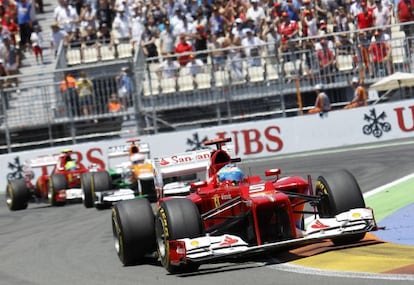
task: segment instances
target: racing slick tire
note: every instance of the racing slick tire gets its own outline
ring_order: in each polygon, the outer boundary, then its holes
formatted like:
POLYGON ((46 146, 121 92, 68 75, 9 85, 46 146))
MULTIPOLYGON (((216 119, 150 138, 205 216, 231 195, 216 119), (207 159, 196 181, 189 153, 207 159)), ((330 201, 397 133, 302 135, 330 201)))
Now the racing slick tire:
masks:
POLYGON ((81 186, 83 193, 83 203, 86 208, 92 208, 94 205, 94 198, 93 196, 91 184, 92 184, 91 179, 92 181, 92 173, 88 172, 84 172, 86 173, 82 173, 81 178, 81 186))
POLYGON ((192 238, 203 235, 203 226, 201 217, 198 208, 191 200, 184 198, 174 198, 176 199, 165 200, 160 206, 157 212, 155 224, 155 231, 157 243, 157 251, 162 265, 171 273, 179 273, 196 271, 200 264, 192 263, 186 263, 178 265, 171 264, 170 259, 169 245, 168 241, 183 238, 192 238))
POLYGON ((65 201, 59 201, 56 199, 57 191, 65 189, 65 191, 68 187, 68 185, 65 174, 52 174, 50 177, 48 184, 48 200, 50 205, 53 206, 62 206, 66 203, 66 199, 65 201))
MULTIPOLYGON (((105 171, 99 171, 101 172, 96 172, 92 173, 91 186, 92 203, 94 203, 96 198, 95 199, 95 194, 96 192, 100 192, 110 190, 112 189, 112 181, 111 177, 109 173, 105 171)), ((101 203, 96 203, 95 205, 96 209, 100 210, 101 209, 107 209, 111 207, 113 205, 109 204, 101 203)))
POLYGON ((10 180, 7 185, 6 192, 6 203, 9 209, 9 210, 13 211, 22 210, 27 208, 29 199, 30 199, 30 194, 28 189, 27 188, 26 181, 23 179, 17 179, 15 180, 10 180))
MULTIPOLYGON (((321 195, 321 200, 317 206, 320 218, 331 218, 340 213, 356 208, 365 208, 365 202, 359 185, 354 176, 348 170, 340 170, 334 172, 328 173, 318 177, 316 184, 315 191, 316 195, 321 195)), ((332 242, 337 245, 341 245, 356 242, 364 238, 365 233, 356 233, 332 239, 332 242)))
POLYGON ((155 252, 156 247, 155 247, 154 214, 151 205, 147 199, 133 199, 119 202, 114 205, 112 209, 112 228, 116 251, 119 258, 123 265, 132 265, 143 261, 146 254, 155 252))

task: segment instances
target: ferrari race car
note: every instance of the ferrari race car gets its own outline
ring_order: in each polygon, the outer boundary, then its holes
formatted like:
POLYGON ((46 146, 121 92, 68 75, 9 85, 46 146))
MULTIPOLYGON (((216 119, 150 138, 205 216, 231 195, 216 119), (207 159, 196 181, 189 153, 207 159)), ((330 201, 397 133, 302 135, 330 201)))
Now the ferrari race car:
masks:
POLYGON ((109 208, 114 203, 123 200, 133 199, 136 197, 145 197, 152 201, 156 201, 156 194, 154 186, 154 178, 152 161, 150 159, 150 151, 148 143, 139 143, 140 139, 128 139, 128 145, 110 147, 108 155, 108 160, 109 170, 83 174, 81 178, 83 193, 83 200, 84 206, 88 208, 93 207, 100 209, 109 208), (114 161, 124 158, 128 156, 128 160, 112 166, 114 161))
MULTIPOLYGON (((205 170, 206 174, 205 180, 193 182, 190 187, 190 194, 184 197, 160 197, 155 214, 149 202, 144 199, 136 199, 117 203, 112 210, 112 226, 116 252, 123 265, 135 264, 143 261, 145 257, 157 255, 162 265, 171 273, 195 271, 203 263, 226 261, 271 250, 314 243, 324 239, 330 239, 334 244, 339 245, 357 242, 363 238, 367 232, 377 228, 372 209, 366 207, 359 185, 353 175, 346 170, 334 171, 320 176, 316 179, 315 188, 310 175, 307 179, 297 176, 281 177, 280 168, 269 169, 264 172, 265 180, 256 175, 246 176, 236 164, 240 159, 231 159, 230 155, 221 147, 231 139, 218 139, 206 142, 206 145, 216 145, 216 149, 209 152, 209 161, 205 170), (312 221, 305 224, 305 215, 312 217, 312 221)), ((198 169, 197 163, 205 154, 204 150, 194 153, 192 159, 186 159, 189 174, 192 165, 198 169)), ((156 181, 162 183, 161 179, 156 181)))
POLYGON ((27 209, 28 202, 35 202, 44 201, 53 206, 59 206, 63 205, 68 201, 81 201, 83 193, 80 186, 81 182, 80 178, 83 173, 87 173, 98 170, 95 166, 85 167, 82 163, 78 162, 76 154, 70 150, 63 150, 60 155, 52 156, 43 156, 32 159, 27 162, 24 179, 16 179, 8 181, 6 189, 6 204, 11 211, 27 209), (34 177, 33 172, 28 170, 32 168, 42 168, 42 173, 38 178, 35 185, 31 182, 34 177), (49 176, 47 166, 54 166, 49 176))

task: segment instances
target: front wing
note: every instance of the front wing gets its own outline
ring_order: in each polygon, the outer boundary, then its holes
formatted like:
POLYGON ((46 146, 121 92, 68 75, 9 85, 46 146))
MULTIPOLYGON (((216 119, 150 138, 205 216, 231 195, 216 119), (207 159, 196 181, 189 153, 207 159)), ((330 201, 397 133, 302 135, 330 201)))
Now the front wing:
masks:
POLYGON ((114 190, 110 190, 106 191, 95 192, 95 198, 96 196, 95 204, 111 204, 124 200, 129 200, 133 199, 137 196, 136 195, 134 191, 130 189, 118 189, 114 190))
POLYGON ((309 224, 304 232, 302 232, 303 236, 298 238, 255 246, 251 246, 239 237, 234 235, 227 234, 219 236, 204 236, 191 239, 187 238, 169 241, 170 263, 177 265, 188 262, 195 263, 205 263, 235 258, 266 251, 304 245, 326 239, 338 238, 348 235, 362 233, 371 231, 377 228, 372 209, 364 208, 358 208, 342 213, 332 218, 316 218, 309 224))

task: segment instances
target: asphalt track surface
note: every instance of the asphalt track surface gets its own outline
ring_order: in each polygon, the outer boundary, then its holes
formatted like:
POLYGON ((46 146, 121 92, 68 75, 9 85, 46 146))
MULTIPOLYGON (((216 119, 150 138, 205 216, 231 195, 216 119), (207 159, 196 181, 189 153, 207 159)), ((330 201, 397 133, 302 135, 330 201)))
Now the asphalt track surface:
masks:
MULTIPOLYGON (((143 284, 148 285, 201 284, 313 284, 413 284, 414 280, 414 247, 380 241, 377 236, 370 235, 356 246, 339 248, 333 246, 329 241, 289 251, 272 253, 253 260, 242 260, 238 263, 223 263, 201 266, 199 271, 192 274, 180 275, 170 275, 155 261, 150 259, 145 264, 123 268, 117 257, 113 245, 110 218, 110 211, 98 211, 94 209, 85 209, 80 203, 57 208, 50 207, 43 204, 31 204, 27 211, 9 212, 4 203, 0 207, 0 284, 11 285, 39 284, 43 285, 90 284, 143 284)), ((246 163, 244 169, 253 173, 263 173, 263 169, 280 167, 283 175, 312 175, 315 179, 319 174, 332 169, 344 168, 350 170, 358 181, 364 193, 414 172, 414 141, 398 141, 392 143, 362 147, 354 149, 338 149, 310 154, 294 155, 246 163)), ((390 211, 378 224, 384 223, 390 233, 396 228, 401 231, 397 236, 404 235, 407 225, 398 215, 413 215, 409 210, 403 208, 397 212, 390 211)))

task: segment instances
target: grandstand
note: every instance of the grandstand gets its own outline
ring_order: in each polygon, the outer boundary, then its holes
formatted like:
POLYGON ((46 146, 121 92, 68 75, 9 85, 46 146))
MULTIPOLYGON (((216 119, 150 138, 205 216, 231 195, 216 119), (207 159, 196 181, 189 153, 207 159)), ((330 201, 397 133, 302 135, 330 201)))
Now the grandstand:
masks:
MULTIPOLYGON (((48 49, 44 50, 46 65, 36 65, 33 55, 28 53, 18 76, 19 86, 2 89, 2 113, 0 130, 1 152, 10 152, 40 146, 66 144, 97 139, 139 135, 262 119, 301 115, 314 104, 315 97, 313 86, 317 83, 323 83, 334 108, 342 108, 353 96, 349 82, 353 76, 363 76, 365 85, 369 85, 388 74, 382 66, 373 66, 372 71, 364 69, 362 60, 354 54, 336 54, 337 67, 330 75, 322 72, 314 50, 302 49, 278 54, 264 53, 256 57, 258 65, 249 67, 247 58, 238 58, 243 73, 238 77, 228 64, 219 68, 215 65, 211 50, 206 51, 207 61, 201 72, 193 77, 187 69, 181 68, 176 78, 167 78, 162 74, 161 63, 166 57, 159 57, 157 63, 146 57, 141 47, 120 41, 112 45, 90 46, 84 49, 60 45, 57 57, 53 58, 48 49), (69 111, 59 86, 67 73, 78 76, 83 70, 93 82, 94 113, 86 115, 74 114, 69 111), (123 67, 128 67, 133 86, 132 96, 128 98, 127 108, 117 113, 108 113, 107 106, 111 94, 118 91, 117 77, 123 67), (5 108, 5 96, 10 97, 9 108, 5 108)), ((393 35, 390 41, 392 56, 392 71, 412 72, 412 56, 405 33, 399 33, 400 27, 396 24, 390 26, 393 35)), ((43 29, 46 43, 50 41, 49 30, 53 20, 53 10, 56 5, 54 0, 44 0, 45 13, 37 16, 43 29)), ((227 54, 240 51, 242 47, 221 48, 227 54)), ((317 36, 314 40, 339 36, 333 33, 317 36)), ((348 37, 355 37, 357 30, 349 30, 348 37)), ((272 47, 263 42, 263 50, 267 51, 272 47)), ((201 55, 202 51, 191 54, 201 55)))

